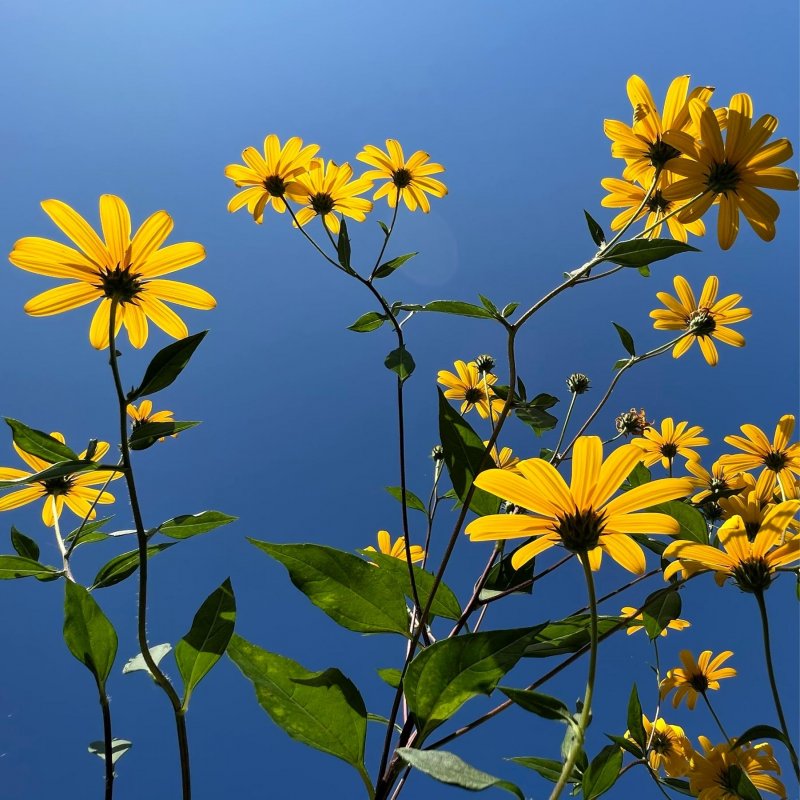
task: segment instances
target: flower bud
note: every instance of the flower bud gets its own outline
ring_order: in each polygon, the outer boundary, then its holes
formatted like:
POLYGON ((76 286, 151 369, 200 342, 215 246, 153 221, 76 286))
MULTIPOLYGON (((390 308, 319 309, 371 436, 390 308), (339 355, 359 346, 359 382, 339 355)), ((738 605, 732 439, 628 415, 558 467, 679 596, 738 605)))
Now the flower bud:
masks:
POLYGON ((590 380, 584 373, 572 373, 566 381, 567 386, 570 392, 579 395, 584 393, 590 389, 590 380))

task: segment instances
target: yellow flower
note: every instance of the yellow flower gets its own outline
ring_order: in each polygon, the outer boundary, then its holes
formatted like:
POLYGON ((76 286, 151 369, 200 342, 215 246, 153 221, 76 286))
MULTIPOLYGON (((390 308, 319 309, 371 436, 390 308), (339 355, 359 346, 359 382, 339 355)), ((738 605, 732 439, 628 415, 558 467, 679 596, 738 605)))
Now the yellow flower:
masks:
POLYGON ((721 456, 720 461, 726 468, 736 471, 745 471, 762 468, 757 485, 759 494, 769 496, 777 484, 787 499, 795 496, 796 484, 794 476, 800 476, 800 443, 788 444, 794 429, 795 418, 791 413, 781 417, 776 427, 772 443, 761 429, 751 424, 742 425, 741 430, 744 436, 733 435, 725 437, 725 442, 744 452, 721 456))
MULTIPOLYGON (((44 524, 50 527, 54 526, 54 503, 55 505, 55 517, 60 517, 65 505, 79 517, 93 519, 97 516, 92 504, 109 504, 114 502, 114 497, 110 493, 89 487, 99 484, 105 484, 109 477, 109 471, 92 471, 42 481, 10 493, 0 498, 0 511, 15 509, 41 498, 46 499, 42 508, 42 517, 44 524)), ((32 472, 28 472, 15 468, 0 468, 0 480, 18 480, 43 471, 54 464, 24 451, 14 443, 13 447, 24 462, 31 468, 32 472)), ((98 442, 92 457, 94 461, 100 461, 110 448, 108 442, 98 442)), ((66 440, 60 432, 51 432, 51 436, 63 444, 66 440)), ((121 477, 121 472, 112 472, 112 480, 121 477)), ((79 455, 80 460, 85 458, 88 452, 84 451, 79 455)))
MULTIPOLYGON (((498 469, 511 471, 517 473, 516 465, 519 463, 520 459, 512 454, 512 448, 506 447, 501 448, 499 455, 496 445, 491 448, 490 455, 493 462, 498 469)), ((488 446, 488 440, 483 442, 484 446, 488 446)))
POLYGON ((475 479, 476 486, 527 510, 530 514, 507 514, 489 515, 473 520, 465 530, 474 542, 533 537, 533 541, 520 547, 512 556, 512 565, 517 570, 541 552, 558 544, 575 553, 590 553, 590 560, 596 568, 603 550, 628 571, 640 574, 646 570, 644 551, 630 536, 638 533, 677 534, 680 526, 673 518, 661 513, 631 513, 687 494, 691 487, 687 479, 661 479, 636 487, 611 500, 635 465, 641 461, 641 450, 631 443, 618 447, 604 462, 600 437, 585 436, 578 439, 573 452, 571 486, 567 484, 555 468, 544 459, 534 458, 521 461, 517 465, 520 475, 493 468, 480 473, 475 479))
POLYGON ((699 459, 690 458, 685 465, 687 470, 694 476, 692 480, 694 487, 703 490, 692 496, 691 501, 696 504, 701 504, 705 502, 717 502, 743 489, 745 484, 738 471, 729 470, 718 460, 712 464, 710 472, 703 467, 699 459))
POLYGON ((631 443, 640 447, 644 455, 643 462, 646 467, 652 466, 660 460, 664 469, 671 470, 674 458, 679 455, 689 459, 696 459, 700 456, 691 448, 709 444, 709 440, 705 437, 699 436, 703 429, 699 426, 688 427, 688 421, 682 421, 675 425, 672 418, 666 418, 662 420, 660 434, 653 426, 644 431, 642 439, 634 439, 631 443))
POLYGON ((491 411, 493 417, 499 414, 504 405, 503 401, 495 397, 490 387, 496 382, 497 376, 490 373, 480 373, 474 360, 468 363, 458 360, 454 363, 457 375, 445 370, 439 370, 437 378, 438 382, 447 387, 444 393, 445 398, 463 401, 460 410, 462 414, 469 412, 472 408, 476 408, 481 418, 487 419, 491 411))
MULTIPOLYGON (((666 775, 670 777, 677 777, 686 775, 691 765, 690 759, 693 752, 691 745, 683 730, 680 726, 668 724, 663 718, 658 717, 653 724, 643 713, 642 719, 647 745, 648 761, 652 769, 656 771, 663 767, 666 775)), ((629 732, 626 732, 626 738, 631 739, 629 732)))
POLYGON ((425 193, 441 198, 447 194, 447 189, 442 182, 429 176, 445 171, 444 167, 437 163, 429 162, 430 155, 423 151, 416 151, 406 160, 401 146, 395 139, 386 139, 386 153, 373 145, 366 145, 356 158, 360 161, 377 168, 366 172, 361 177, 372 180, 388 180, 374 194, 373 201, 385 196, 391 208, 396 206, 398 198, 402 198, 410 211, 414 211, 418 207, 425 213, 430 212, 430 203, 425 193))
POLYGON ((308 203, 296 213, 298 225, 303 226, 316 216, 321 216, 327 229, 337 235, 340 227, 339 219, 334 212, 338 212, 357 221, 364 221, 366 215, 372 208, 372 202, 357 196, 371 189, 373 182, 362 177, 351 181, 353 171, 349 164, 345 163, 340 166, 329 160, 326 167, 322 158, 313 158, 308 172, 301 173, 292 184, 292 191, 300 201, 308 203))
POLYGON ((734 787, 734 778, 730 773, 731 767, 735 765, 746 774, 757 789, 772 793, 781 798, 786 798, 786 791, 782 781, 766 773, 771 772, 780 774, 780 768, 769 743, 747 744, 732 750, 733 741, 713 746, 707 737, 699 736, 703 752, 695 751, 692 756, 692 766, 688 775, 691 792, 700 800, 739 800, 740 796, 734 787))
POLYGON ((708 101, 713 93, 713 87, 697 87, 689 92, 690 75, 677 76, 669 85, 662 113, 660 113, 646 84, 638 75, 632 75, 627 82, 627 92, 633 108, 633 127, 615 120, 604 120, 604 132, 612 141, 612 156, 625 159, 627 165, 622 175, 628 180, 637 180, 648 187, 651 183, 656 169, 662 169, 669 160, 679 155, 681 151, 663 141, 666 131, 687 131, 690 137, 699 133, 689 113, 688 102, 694 98, 708 101))
POLYGON ((698 237, 705 234, 705 226, 702 220, 685 223, 680 220, 678 214, 667 216, 679 205, 666 199, 662 193, 668 183, 663 172, 658 187, 653 191, 639 214, 635 216, 636 212, 642 205, 647 191, 639 184, 614 178, 602 179, 601 184, 610 194, 602 199, 601 205, 605 207, 625 209, 612 220, 611 229, 616 231, 646 216, 645 229, 651 228, 645 236, 650 239, 659 237, 662 229, 662 221, 667 217, 666 222, 669 232, 674 239, 687 243, 689 232, 698 237))
POLYGON ((225 167, 225 176, 233 180, 237 187, 248 187, 231 198, 228 204, 228 212, 234 212, 245 206, 259 225, 263 220, 263 214, 267 205, 271 203, 274 210, 280 214, 286 211, 284 196, 296 201, 302 198, 293 192, 297 189, 292 179, 308 170, 312 158, 319 149, 318 145, 303 146, 303 141, 298 137, 292 137, 281 147, 279 138, 274 134, 269 134, 264 141, 263 156, 255 147, 248 147, 241 153, 245 165, 231 164, 225 167))
POLYGON ((700 198, 679 215, 685 223, 700 219, 715 201, 719 200, 718 239, 721 249, 731 248, 738 234, 740 209, 758 236, 765 241, 771 241, 775 235, 775 222, 780 212, 778 204, 758 187, 783 190, 798 190, 798 174, 790 168, 776 166, 792 157, 792 148, 788 139, 779 139, 767 144, 767 140, 777 128, 778 121, 774 116, 764 115, 752 125, 753 105, 750 96, 742 93, 732 96, 727 116, 727 130, 724 143, 719 119, 706 103, 698 99, 689 101, 689 113, 700 134, 702 142, 681 131, 665 132, 664 141, 684 154, 668 163, 668 170, 684 177, 670 185, 665 191, 666 199, 673 201, 685 201, 702 194, 700 198))
POLYGON ((56 278, 70 278, 77 281, 48 290, 29 300, 23 308, 31 316, 46 316, 60 313, 102 299, 90 325, 89 340, 96 349, 108 348, 111 304, 116 301, 115 323, 117 333, 124 322, 134 348, 142 348, 148 339, 148 319, 175 339, 188 337, 187 325, 163 301, 203 310, 213 309, 217 301, 207 292, 195 286, 159 277, 202 261, 206 255, 201 244, 186 242, 160 248, 173 228, 172 218, 164 211, 157 211, 145 220, 132 238, 130 216, 126 204, 118 197, 106 194, 99 197, 100 217, 105 242, 101 240, 89 224, 68 205, 53 199, 42 201, 42 208, 55 223, 82 251, 45 238, 27 237, 17 241, 9 257, 13 264, 25 270, 56 278))
POLYGON ((685 696, 689 710, 694 710, 699 694, 704 694, 709 690, 719 690, 719 680, 736 676, 736 670, 730 667, 720 667, 724 662, 733 655, 733 651, 725 651, 712 658, 712 652, 708 650, 702 652, 696 662, 690 650, 681 650, 679 655, 684 668, 676 668, 668 671, 667 676, 661 683, 661 699, 665 698, 672 689, 677 689, 671 703, 676 709, 685 696))
POLYGON ((733 308, 742 299, 740 294, 731 294, 717 301, 718 281, 717 276, 709 276, 706 280, 698 303, 687 280, 679 275, 673 279, 677 298, 666 292, 658 292, 657 297, 665 305, 666 309, 654 309, 649 316, 655 320, 653 327, 658 330, 684 330, 690 334, 677 342, 673 349, 673 358, 678 358, 688 350, 696 339, 707 363, 714 367, 718 362, 718 353, 713 338, 735 347, 743 347, 745 343, 744 336, 726 326, 751 318, 750 308, 733 308))
MULTIPOLYGON (((164 410, 152 413, 152 401, 145 399, 140 404, 138 408, 132 404, 127 405, 127 414, 132 420, 132 428, 134 431, 138 427, 147 423, 174 422, 174 416, 172 411, 164 410)), ((177 438, 177 433, 171 434, 171 438, 177 438)), ((157 440, 162 443, 166 437, 163 437, 157 440)))
MULTIPOLYGON (((401 535, 393 544, 390 535, 386 530, 380 530, 377 535, 378 551, 372 546, 365 547, 365 551, 378 552, 406 561, 406 549, 404 539, 401 535)), ((421 562, 425 556, 425 552, 423 548, 417 545, 412 545, 410 549, 410 554, 412 563, 421 562)))
MULTIPOLYGON (((629 624, 626 631, 627 635, 631 635, 644 628, 642 611, 637 614, 637 608, 625 606, 621 610, 622 616, 628 618, 632 622, 640 622, 643 624, 633 625, 629 624)), ((665 637, 668 629, 679 631, 683 630, 691 626, 690 622, 677 618, 670 621, 667 626, 660 632, 660 636, 665 637)))

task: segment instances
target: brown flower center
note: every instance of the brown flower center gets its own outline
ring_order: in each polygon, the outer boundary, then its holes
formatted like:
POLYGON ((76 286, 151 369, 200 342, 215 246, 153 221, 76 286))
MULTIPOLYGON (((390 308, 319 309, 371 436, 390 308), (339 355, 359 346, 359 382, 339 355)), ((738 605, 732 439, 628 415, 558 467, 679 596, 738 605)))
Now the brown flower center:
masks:
POLYGON ((598 546, 599 538, 604 529, 605 518, 602 513, 597 513, 592 509, 585 511, 577 511, 573 514, 569 514, 558 518, 554 531, 560 536, 565 548, 576 553, 584 553, 598 546))
POLYGON ((310 196, 310 203, 312 208, 317 214, 324 215, 333 211, 335 202, 331 195, 325 192, 320 192, 310 196))
POLYGON ((670 459, 674 458, 678 454, 678 449, 677 445, 671 442, 666 442, 660 446, 660 451, 663 456, 670 459))
POLYGON ((769 587, 772 580, 772 574, 768 564, 762 557, 748 559, 739 563, 733 571, 733 577, 735 582, 740 589, 745 592, 750 593, 762 591, 769 587))
POLYGON ((410 185, 413 176, 412 176, 411 172, 404 167, 395 170, 392 174, 392 179, 395 186, 401 189, 405 188, 410 185))
POLYGON ((657 732, 653 737, 651 745, 653 751, 661 755, 670 754, 673 750, 671 738, 665 732, 657 732))
POLYGON ((662 168, 670 159, 675 158, 681 155, 680 151, 664 142, 658 137, 656 141, 650 144, 648 151, 648 157, 652 166, 658 168, 662 168))
POLYGON ((70 477, 66 476, 49 479, 42 482, 40 482, 49 496, 59 496, 66 495, 72 487, 72 481, 70 477))
POLYGON ((688 682, 691 687, 698 693, 705 693, 709 687, 709 683, 707 677, 702 673, 694 673, 689 677, 688 682))
POLYGON ((775 472, 778 472, 786 466, 787 460, 785 452, 779 451, 771 451, 764 459, 764 465, 769 469, 775 472))
POLYGON ((484 399, 484 393, 482 389, 477 387, 470 387, 465 390, 464 397, 465 400, 470 403, 476 403, 484 399))
POLYGON ((716 322, 709 308, 699 308, 689 314, 687 329, 696 336, 702 336, 711 334, 716 329, 716 322))
POLYGON ((646 206, 650 212, 661 213, 667 212, 671 206, 670 202, 663 197, 661 190, 656 190, 648 200, 646 206))
POLYGON ((706 180, 706 184, 709 189, 716 194, 722 194, 728 191, 735 191, 741 179, 736 165, 731 164, 726 160, 722 162, 714 162, 711 167, 706 180))
POLYGON ((270 195, 278 197, 283 197, 286 189, 286 185, 283 179, 278 175, 270 175, 263 181, 263 185, 270 195))
POLYGON ((100 284, 95 284, 96 287, 102 290, 107 298, 117 301, 122 304, 131 303, 142 290, 142 282, 137 274, 132 272, 130 266, 122 268, 118 265, 113 269, 102 267, 100 271, 100 284))

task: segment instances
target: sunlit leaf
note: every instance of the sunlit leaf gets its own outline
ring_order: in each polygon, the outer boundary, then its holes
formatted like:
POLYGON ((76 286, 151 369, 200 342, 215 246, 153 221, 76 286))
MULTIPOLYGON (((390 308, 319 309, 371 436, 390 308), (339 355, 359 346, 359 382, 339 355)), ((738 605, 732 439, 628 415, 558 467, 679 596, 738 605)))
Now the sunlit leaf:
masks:
MULTIPOLYGON (((92 585, 92 589, 106 588, 124 580, 135 572, 139 566, 139 554, 138 549, 118 555, 106 563, 98 572, 92 585)), ((147 546, 147 554, 149 558, 173 546, 176 543, 162 543, 147 546)))
POLYGON ((65 581, 65 594, 63 636, 68 648, 74 657, 85 665, 93 674, 101 690, 104 691, 105 683, 113 666, 117 650, 117 635, 112 625, 90 593, 83 587, 71 581, 65 581))
POLYGON ((157 531, 173 539, 185 539, 213 530, 234 521, 238 518, 216 511, 204 511, 193 515, 181 515, 166 521, 159 526, 157 531))
POLYGON ((157 353, 151 361, 146 370, 140 386, 130 392, 127 399, 131 402, 143 396, 153 394, 171 385, 187 365, 194 352, 209 331, 202 331, 168 345, 157 353))

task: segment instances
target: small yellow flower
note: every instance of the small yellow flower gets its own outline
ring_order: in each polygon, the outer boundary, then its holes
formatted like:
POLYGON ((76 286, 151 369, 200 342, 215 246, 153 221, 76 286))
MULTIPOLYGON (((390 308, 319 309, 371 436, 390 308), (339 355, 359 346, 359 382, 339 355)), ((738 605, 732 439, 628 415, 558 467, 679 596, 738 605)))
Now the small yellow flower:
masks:
POLYGON ((730 667, 720 667, 724 662, 733 655, 733 651, 725 651, 712 658, 712 651, 708 650, 702 652, 696 662, 690 650, 682 650, 679 654, 683 667, 669 670, 666 678, 662 681, 660 693, 663 700, 672 689, 677 689, 671 703, 676 709, 685 696, 689 710, 694 709, 699 695, 703 695, 709 690, 719 690, 719 680, 736 676, 736 670, 730 667))
MULTIPOLYGON (((140 426, 147 423, 170 422, 174 422, 174 416, 172 411, 164 410, 153 413, 152 408, 153 408, 152 401, 145 399, 140 404, 138 408, 132 404, 127 405, 127 413, 132 421, 132 430, 136 430, 140 426)), ((178 434, 171 434, 171 438, 177 438, 178 434)), ((163 437, 157 440, 162 443, 166 437, 163 437)))
MULTIPOLYGON (((496 444, 491 450, 490 455, 493 462, 498 469, 505 470, 515 473, 517 473, 516 465, 519 463, 520 459, 513 455, 512 449, 508 447, 502 447, 498 455, 496 444)), ((488 440, 483 442, 484 446, 488 446, 488 440)))
POLYGON ((486 419, 491 413, 493 417, 499 415, 505 403, 492 393, 491 386, 497 381, 497 376, 491 373, 480 374, 475 361, 466 362, 459 360, 454 363, 457 375, 444 369, 438 372, 438 382, 447 387, 444 393, 445 398, 456 400, 462 400, 461 409, 462 414, 468 413, 472 408, 476 408, 481 418, 486 419))
POLYGON ((666 418, 662 420, 660 433, 653 427, 648 428, 643 434, 644 438, 632 440, 632 444, 639 446, 644 454, 643 462, 646 467, 652 466, 660 460, 664 469, 670 469, 677 454, 691 460, 699 457, 692 448, 709 444, 709 439, 698 435, 704 430, 699 426, 688 427, 688 421, 683 421, 675 425, 672 418, 666 418))
MULTIPOLYGON (((390 534, 384 530, 380 530, 377 535, 378 550, 372 546, 365 547, 365 551, 378 552, 406 561, 406 549, 404 539, 401 535, 393 544, 390 534)), ((425 556, 425 552, 423 548, 417 545, 412 545, 410 549, 410 554, 412 563, 417 563, 422 561, 425 556)))
MULTIPOLYGON (((629 624, 626 631, 627 635, 631 635, 640 630, 644 630, 643 617, 642 611, 637 614, 637 608, 625 606, 620 610, 623 617, 629 618, 630 622, 640 622, 643 624, 633 625, 629 624)), ((692 625, 689 621, 676 618, 670 621, 667 626, 660 633, 660 637, 665 637, 668 629, 679 631, 684 630, 692 625)))
POLYGON ((733 308, 742 299, 740 294, 731 294, 717 301, 718 281, 717 276, 709 276, 705 283, 698 303, 687 280, 679 275, 673 279, 677 298, 665 292, 658 292, 657 297, 665 305, 666 309, 654 309, 649 316, 655 320, 653 327, 658 330, 683 330, 690 334, 681 339, 673 348, 673 358, 678 358, 688 350, 696 339, 707 363, 714 367, 718 362, 718 353, 713 338, 735 347, 743 347, 745 343, 744 336, 727 326, 747 319, 752 315, 749 308, 733 308))
MULTIPOLYGON (((664 719, 659 717, 652 724, 646 716, 642 714, 642 721, 646 737, 648 761, 652 769, 656 771, 663 767, 665 774, 670 777, 678 777, 686 775, 691 765, 690 759, 693 752, 691 745, 683 730, 680 726, 668 724, 664 719)), ((626 738, 631 739, 629 732, 626 732, 626 738)))
POLYGON ((362 177, 371 180, 388 180, 374 194, 373 201, 385 196, 391 208, 396 206, 398 198, 402 198, 411 212, 419 208, 425 213, 430 212, 430 204, 425 193, 441 198, 447 194, 447 189, 442 182, 429 176, 445 171, 441 164, 429 162, 430 155, 423 151, 417 151, 406 160, 401 146, 395 139, 386 139, 386 153, 373 145, 366 145, 363 151, 356 156, 358 160, 376 168, 365 172, 362 177))
POLYGON ((689 458, 686 464, 686 469, 694 476, 692 479, 694 487, 702 490, 690 498, 692 502, 697 505, 707 502, 717 502, 724 498, 727 498, 743 489, 745 484, 739 472, 728 469, 718 460, 712 464, 710 472, 703 467, 699 459, 689 458))

